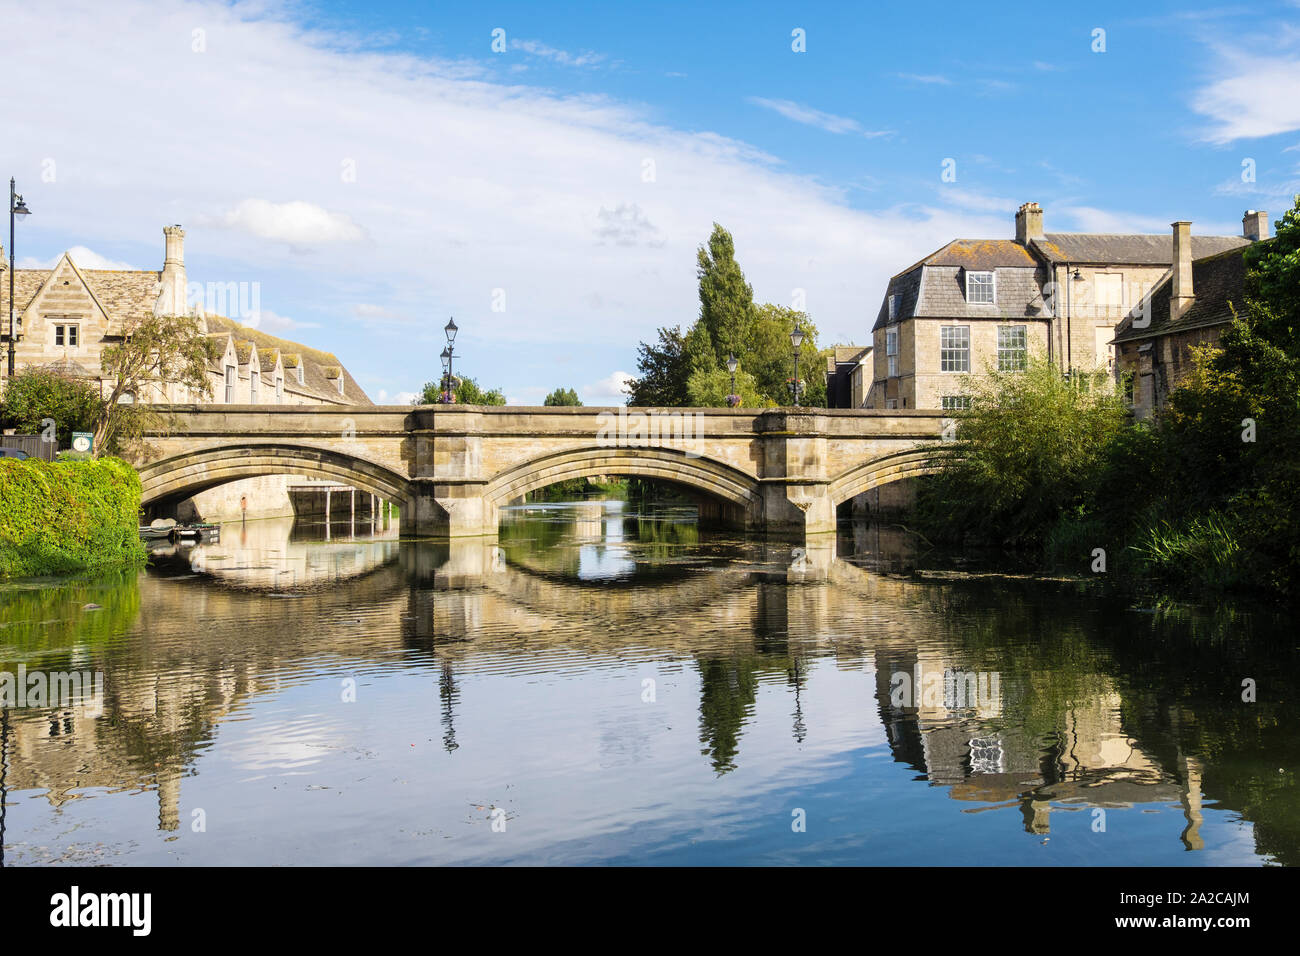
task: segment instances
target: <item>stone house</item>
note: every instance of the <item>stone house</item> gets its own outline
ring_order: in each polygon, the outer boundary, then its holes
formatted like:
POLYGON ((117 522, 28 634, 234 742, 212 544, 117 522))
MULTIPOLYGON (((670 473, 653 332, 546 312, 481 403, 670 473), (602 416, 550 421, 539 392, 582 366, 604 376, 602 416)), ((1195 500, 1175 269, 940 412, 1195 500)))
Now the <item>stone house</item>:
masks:
MULTIPOLYGON (((1244 307, 1246 267, 1241 247, 1196 258, 1190 236, 1190 222, 1172 223, 1174 265, 1167 275, 1130 311, 1116 328, 1117 375, 1137 416, 1145 418, 1164 405, 1172 391, 1193 368, 1193 347, 1217 344, 1221 332, 1244 307)), ((1268 241, 1268 219, 1265 211, 1248 210, 1243 217, 1243 234, 1253 241, 1268 241)))
POLYGON ((871 377, 869 366, 872 346, 834 346, 826 356, 827 408, 864 408, 871 377))
MULTIPOLYGON (((103 350, 122 340, 136 322, 152 314, 195 315, 204 333, 217 342, 217 356, 208 365, 211 393, 205 397, 176 383, 158 382, 134 399, 146 403, 278 404, 301 405, 372 405, 370 399, 336 356, 259 330, 204 310, 205 286, 187 281, 181 226, 164 227, 164 261, 161 271, 82 269, 66 251, 50 269, 16 269, 14 275, 16 370, 33 365, 54 367, 91 382, 107 397, 115 382, 103 373, 103 350)), ((243 512, 241 501, 249 502, 248 515, 290 514, 286 476, 272 476, 233 483, 198 495, 188 513, 206 518, 239 517, 243 512)), ((0 316, 7 330, 9 310, 8 264, 0 249, 0 316)), ((0 375, 7 374, 7 362, 0 362, 0 375)))
MULTIPOLYGON (((866 407, 961 410, 970 404, 962 390, 963 377, 989 368, 1006 370, 1021 367, 1030 353, 1042 354, 1066 371, 1112 370, 1114 326, 1168 273, 1173 259, 1171 239, 1164 235, 1045 233, 1042 210, 1037 203, 1024 203, 1015 216, 1015 239, 954 240, 891 278, 873 329, 873 369, 866 407)), ((1196 256, 1205 256, 1243 247, 1252 240, 1247 236, 1190 236, 1196 256)))

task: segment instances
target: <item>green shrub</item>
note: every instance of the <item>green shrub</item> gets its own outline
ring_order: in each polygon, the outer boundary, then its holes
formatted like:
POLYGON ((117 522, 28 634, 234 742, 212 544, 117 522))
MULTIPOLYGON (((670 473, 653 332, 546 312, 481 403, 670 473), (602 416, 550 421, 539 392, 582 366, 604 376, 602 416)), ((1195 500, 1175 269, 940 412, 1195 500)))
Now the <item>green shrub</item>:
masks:
POLYGON ((141 489, 139 477, 132 467, 119 459, 106 458, 95 461, 61 461, 50 463, 34 460, 0 459, 0 577, 60 574, 144 563, 145 550, 137 532, 141 489))
POLYGON ((30 366, 16 373, 5 390, 1 415, 6 427, 13 427, 21 434, 42 434, 46 419, 54 422, 59 446, 67 448, 71 442, 71 434, 76 431, 93 432, 104 403, 93 385, 87 380, 72 377, 56 369, 30 366))

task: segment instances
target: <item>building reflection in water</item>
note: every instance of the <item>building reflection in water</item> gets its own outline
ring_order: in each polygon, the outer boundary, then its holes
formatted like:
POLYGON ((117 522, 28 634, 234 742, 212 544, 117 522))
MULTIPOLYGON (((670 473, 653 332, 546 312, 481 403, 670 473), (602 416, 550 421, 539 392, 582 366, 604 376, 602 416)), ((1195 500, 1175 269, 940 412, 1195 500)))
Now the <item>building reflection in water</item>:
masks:
MULTIPOLYGON (((505 525, 500 541, 399 543, 393 535, 307 540, 275 521, 223 527, 221 542, 180 551, 141 578, 6 596, 0 608, 0 670, 54 663, 72 647, 73 659, 106 673, 107 699, 101 716, 76 707, 16 713, 6 722, 2 785, 11 793, 38 791, 56 808, 88 788, 155 790, 160 831, 179 828, 182 780, 225 722, 256 695, 273 692, 310 662, 333 656, 378 667, 427 669, 436 687, 443 751, 458 751, 457 720, 464 694, 459 675, 509 659, 619 655, 629 632, 663 659, 692 661, 699 678, 698 746, 714 775, 728 775, 744 763, 744 737, 768 684, 788 690, 791 738, 797 747, 818 736, 803 707, 824 668, 874 674, 874 710, 894 758, 971 808, 1019 807, 1025 831, 1046 837, 1054 814, 1072 809, 1181 805, 1186 821, 1180 837, 1188 850, 1202 847, 1203 793, 1213 776, 1185 746, 1213 724, 1243 748, 1262 748, 1259 729, 1238 717, 1215 712, 1198 726, 1196 707, 1182 703, 1145 707, 1119 654, 1080 622, 1044 636, 1032 594, 922 582, 866 569, 906 565, 915 545, 876 532, 808 548, 739 540, 698 548, 699 538, 599 501, 505 525), (862 543, 866 561, 844 559, 862 543)), ((1256 827, 1274 827, 1270 853, 1298 863, 1294 813, 1256 821, 1256 827)), ((1243 806, 1254 781, 1230 777, 1255 772, 1242 763, 1218 768, 1221 804, 1243 806)))

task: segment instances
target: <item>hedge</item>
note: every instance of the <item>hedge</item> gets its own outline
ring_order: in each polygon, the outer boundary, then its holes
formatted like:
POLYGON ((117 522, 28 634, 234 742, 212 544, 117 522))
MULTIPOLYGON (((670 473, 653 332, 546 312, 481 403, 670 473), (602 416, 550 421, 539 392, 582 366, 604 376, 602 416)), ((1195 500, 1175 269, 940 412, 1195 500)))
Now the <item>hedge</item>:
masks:
POLYGON ((137 532, 141 485, 135 469, 119 459, 108 458, 92 461, 43 461, 0 458, 0 578, 73 573, 142 564, 147 554, 137 532))

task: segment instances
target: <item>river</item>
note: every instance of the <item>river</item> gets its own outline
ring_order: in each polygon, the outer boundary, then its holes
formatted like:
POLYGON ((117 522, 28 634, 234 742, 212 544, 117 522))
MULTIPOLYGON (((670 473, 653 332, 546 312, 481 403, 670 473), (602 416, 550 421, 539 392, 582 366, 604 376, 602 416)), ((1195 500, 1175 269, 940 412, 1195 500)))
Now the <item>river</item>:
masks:
POLYGON ((858 525, 810 548, 699 530, 690 511, 589 501, 506 509, 498 541, 399 543, 394 529, 261 521, 223 526, 220 543, 160 551, 143 573, 74 582, 25 582, 0 589, 0 673, 87 675, 82 696, 29 700, 3 710, 3 864, 769 864, 1288 865, 1300 862, 1296 680, 1300 672, 1293 625, 1266 610, 1135 607, 1073 582, 943 571, 901 530, 858 525))

